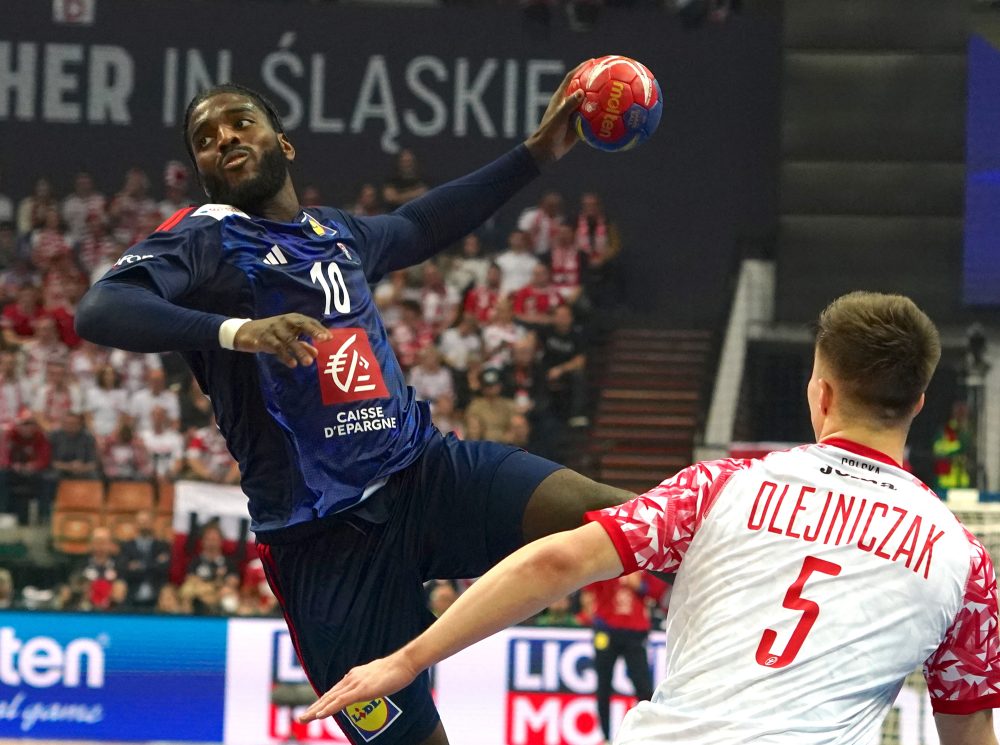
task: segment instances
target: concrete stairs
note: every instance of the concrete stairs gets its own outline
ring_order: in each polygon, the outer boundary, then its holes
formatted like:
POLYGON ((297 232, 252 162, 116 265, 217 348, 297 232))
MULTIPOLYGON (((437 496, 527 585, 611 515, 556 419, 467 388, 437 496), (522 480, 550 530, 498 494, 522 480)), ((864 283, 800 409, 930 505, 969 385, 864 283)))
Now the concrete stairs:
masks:
POLYGON ((701 424, 702 410, 701 403, 709 361, 713 351, 711 332, 692 330, 617 329, 607 341, 602 354, 592 365, 597 403, 588 443, 595 479, 636 492, 643 492, 690 464, 695 436, 701 424))

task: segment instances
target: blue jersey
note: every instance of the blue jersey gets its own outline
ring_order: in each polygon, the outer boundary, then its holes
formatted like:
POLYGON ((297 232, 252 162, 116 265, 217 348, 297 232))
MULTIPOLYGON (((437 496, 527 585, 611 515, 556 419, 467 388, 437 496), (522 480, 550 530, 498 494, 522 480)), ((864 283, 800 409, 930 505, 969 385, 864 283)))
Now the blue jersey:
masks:
POLYGON ((396 359, 368 286, 389 271, 421 261, 471 229, 538 172, 523 146, 478 172, 439 188, 391 216, 361 219, 332 208, 305 208, 294 222, 282 223, 251 216, 227 205, 206 205, 180 213, 152 236, 131 248, 88 294, 77 313, 82 335, 100 343, 143 351, 182 351, 204 391, 211 397, 218 425, 239 465, 255 531, 271 531, 346 509, 362 500, 368 488, 417 460, 433 431, 428 406, 414 398, 396 359), (222 350, 216 336, 224 318, 263 318, 296 311, 319 320, 331 330, 332 339, 316 344, 319 354, 315 365, 288 368, 274 356, 222 350))

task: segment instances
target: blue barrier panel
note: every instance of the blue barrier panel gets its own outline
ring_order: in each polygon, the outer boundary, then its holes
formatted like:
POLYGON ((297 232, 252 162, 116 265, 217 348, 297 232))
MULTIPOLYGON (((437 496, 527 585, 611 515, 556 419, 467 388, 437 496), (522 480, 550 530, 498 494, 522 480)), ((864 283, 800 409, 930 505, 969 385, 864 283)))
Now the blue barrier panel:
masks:
POLYGON ((997 235, 1000 230, 1000 212, 996 208, 1000 193, 1000 143, 996 135, 1000 119, 1000 51, 983 37, 972 35, 969 42, 968 63, 967 162, 964 264, 964 301, 969 305, 1000 305, 1000 253, 997 249, 997 235))
POLYGON ((218 742, 222 740, 226 657, 226 620, 220 619, 141 617, 114 615, 0 612, 0 737, 17 737, 71 739, 159 739, 218 742))

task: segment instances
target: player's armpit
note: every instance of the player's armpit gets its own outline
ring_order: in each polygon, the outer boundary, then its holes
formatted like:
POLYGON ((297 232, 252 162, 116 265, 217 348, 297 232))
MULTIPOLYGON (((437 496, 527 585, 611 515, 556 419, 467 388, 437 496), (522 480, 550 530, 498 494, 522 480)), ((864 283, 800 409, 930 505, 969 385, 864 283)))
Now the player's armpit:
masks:
POLYGON ((941 745, 997 745, 997 741, 992 724, 992 709, 984 709, 967 715, 935 714, 935 721, 941 745))

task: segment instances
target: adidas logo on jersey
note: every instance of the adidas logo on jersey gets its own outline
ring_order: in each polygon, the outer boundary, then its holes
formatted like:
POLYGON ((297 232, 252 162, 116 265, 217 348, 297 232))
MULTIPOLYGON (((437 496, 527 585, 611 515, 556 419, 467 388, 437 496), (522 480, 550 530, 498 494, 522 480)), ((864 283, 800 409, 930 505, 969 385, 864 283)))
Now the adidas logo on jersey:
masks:
POLYGON ((263 260, 264 263, 270 265, 282 265, 288 263, 286 257, 277 245, 272 245, 271 249, 263 260))

